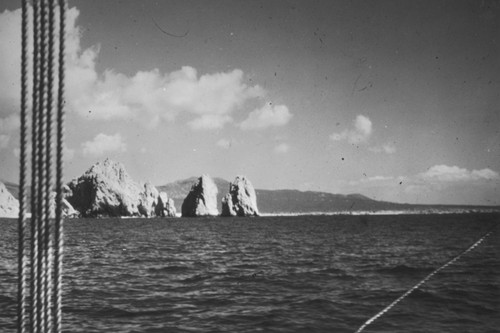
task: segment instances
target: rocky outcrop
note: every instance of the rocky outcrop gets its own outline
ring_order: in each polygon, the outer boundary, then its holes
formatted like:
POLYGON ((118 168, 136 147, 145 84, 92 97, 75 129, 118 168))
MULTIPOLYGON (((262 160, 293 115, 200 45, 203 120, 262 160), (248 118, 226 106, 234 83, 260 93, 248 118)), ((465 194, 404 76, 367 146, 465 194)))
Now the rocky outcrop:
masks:
POLYGON ((257 199, 255 190, 250 181, 245 176, 237 176, 234 181, 230 184, 229 193, 222 198, 222 216, 258 216, 259 214, 257 206, 257 199))
POLYGON ((217 208, 217 196, 218 190, 213 180, 207 175, 202 175, 195 184, 193 184, 190 191, 184 200, 181 209, 183 217, 214 216, 220 215, 217 208))
MULTIPOLYGON (((81 216, 80 215, 80 213, 74 209, 74 208, 65 198, 71 194, 69 187, 65 184, 62 189, 63 197, 61 204, 62 212, 62 216, 72 218, 81 216)), ((52 192, 50 196, 50 216, 51 218, 55 218, 56 204, 56 192, 52 192)))
POLYGON ((68 186, 71 192, 66 200, 84 217, 113 216, 136 216, 140 215, 139 211, 141 188, 130 177, 121 163, 114 162, 107 158, 104 162, 98 162, 77 179, 70 182, 68 186))
MULTIPOLYGON (((157 186, 158 191, 168 193, 168 197, 174 200, 176 209, 180 216, 182 209, 182 204, 184 200, 190 191, 193 184, 197 182, 199 177, 190 177, 185 179, 180 180, 161 186, 157 186)), ((217 206, 220 213, 221 210, 221 204, 222 194, 226 193, 229 186, 230 182, 218 177, 211 177, 218 189, 217 202, 217 206)))
POLYGON ((161 217, 176 217, 176 210, 173 199, 169 198, 166 192, 160 192, 158 196, 158 201, 155 210, 156 216, 161 217))
POLYGON ((19 211, 19 201, 10 193, 2 182, 0 182, 0 217, 4 217, 13 218, 18 217, 19 211))
POLYGON ((232 198, 231 194, 228 193, 223 197, 221 201, 222 203, 221 212, 221 216, 225 217, 232 216, 237 216, 235 209, 234 211, 234 206, 232 202, 232 198))
POLYGON ((67 189, 64 195, 68 205, 67 212, 70 216, 74 213, 71 209, 72 206, 77 214, 83 217, 103 217, 108 216, 112 217, 131 216, 154 217, 175 216, 176 213, 173 200, 168 198, 166 193, 159 193, 155 186, 148 182, 142 185, 135 183, 125 170, 124 166, 120 163, 114 162, 107 158, 104 162, 99 162, 94 165, 81 176, 67 184, 67 189))
POLYGON ((156 216, 156 207, 158 203, 158 199, 159 195, 158 191, 151 183, 147 182, 144 185, 144 190, 139 195, 139 203, 138 207, 139 213, 143 216, 147 217, 151 217, 156 216))

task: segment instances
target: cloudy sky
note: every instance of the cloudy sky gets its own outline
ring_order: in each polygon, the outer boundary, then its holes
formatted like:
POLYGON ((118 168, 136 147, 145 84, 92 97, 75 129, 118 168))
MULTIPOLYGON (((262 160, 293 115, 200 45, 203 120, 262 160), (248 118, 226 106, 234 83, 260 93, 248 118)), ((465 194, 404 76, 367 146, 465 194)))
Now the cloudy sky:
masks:
MULTIPOLYGON (((230 180, 240 174, 247 175, 256 188, 270 189, 285 188, 342 193, 361 193, 376 199, 409 203, 500 204, 500 2, 483 0, 369 1, 284 1, 280 0, 252 1, 69 1, 68 27, 66 180, 81 174, 94 163, 107 157, 123 163, 136 181, 150 180, 157 185, 205 173, 230 180)), ((14 182, 18 180, 20 24, 19 1, 2 1, 0 5, 0 179, 14 182)))

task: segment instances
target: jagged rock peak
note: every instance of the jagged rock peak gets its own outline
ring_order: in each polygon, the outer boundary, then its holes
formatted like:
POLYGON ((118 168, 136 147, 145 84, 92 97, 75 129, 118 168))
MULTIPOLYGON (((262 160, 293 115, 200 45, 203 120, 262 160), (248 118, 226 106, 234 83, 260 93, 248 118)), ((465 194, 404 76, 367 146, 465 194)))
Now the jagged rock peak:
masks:
POLYGON ((4 184, 0 181, 0 217, 6 217, 13 218, 18 217, 19 213, 19 201, 9 192, 4 184))
POLYGON ((140 215, 138 207, 141 204, 140 195, 143 191, 139 185, 133 181, 126 171, 122 164, 107 159, 103 162, 98 162, 89 169, 81 176, 68 184, 71 193, 66 198, 73 207, 80 212, 83 217, 108 216, 136 216, 140 215))
POLYGON ((138 208, 141 215, 148 217, 156 216, 156 207, 158 203, 158 198, 159 194, 157 189, 149 182, 144 183, 144 190, 140 193, 139 198, 140 202, 138 208))
POLYGON ((202 175, 192 186, 190 191, 184 200, 181 208, 183 217, 213 216, 219 215, 217 207, 217 198, 218 190, 212 178, 207 175, 202 175))
POLYGON ((257 206, 257 199, 255 189, 249 180, 244 176, 236 176, 235 180, 229 185, 229 193, 222 198, 222 216, 258 216, 259 214, 257 206))
POLYGON ((131 178, 126 171, 124 166, 122 163, 116 162, 108 158, 107 158, 102 162, 98 162, 89 168, 84 174, 91 174, 105 177, 111 180, 121 181, 122 182, 131 180, 131 178))
POLYGON ((158 198, 158 202, 156 206, 155 211, 156 215, 160 217, 175 217, 176 215, 176 210, 173 199, 168 197, 167 193, 163 191, 159 193, 158 198))

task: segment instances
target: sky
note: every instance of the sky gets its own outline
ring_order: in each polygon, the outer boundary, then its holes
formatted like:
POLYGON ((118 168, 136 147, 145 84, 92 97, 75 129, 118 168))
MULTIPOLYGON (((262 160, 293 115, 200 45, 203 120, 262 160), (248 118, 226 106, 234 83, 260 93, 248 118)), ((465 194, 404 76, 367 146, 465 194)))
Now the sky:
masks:
MULTIPOLYGON (((151 181, 155 186, 202 174, 233 180, 236 175, 246 175, 257 189, 292 189, 341 193, 360 193, 377 200, 412 203, 500 205, 500 1, 385 0, 243 1, 94 1, 69 1, 67 47, 65 175, 67 181, 79 176, 93 164, 108 157, 124 164, 129 174, 137 181, 151 181)), ((18 183, 19 145, 20 1, 3 0, 0 8, 0 179, 18 183)))

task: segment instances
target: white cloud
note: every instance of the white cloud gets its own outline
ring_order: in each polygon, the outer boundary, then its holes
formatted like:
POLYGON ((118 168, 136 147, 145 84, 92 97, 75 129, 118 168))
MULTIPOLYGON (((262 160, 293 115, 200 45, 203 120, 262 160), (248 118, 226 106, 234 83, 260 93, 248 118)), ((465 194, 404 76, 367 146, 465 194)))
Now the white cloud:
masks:
POLYGON ((390 184, 397 185, 406 185, 412 192, 417 188, 425 188, 438 186, 442 187, 454 184, 470 184, 485 183, 492 180, 500 180, 500 175, 496 172, 488 168, 470 171, 465 168, 461 168, 457 166, 437 165, 431 167, 425 172, 409 176, 401 176, 397 177, 380 175, 368 177, 364 177, 359 180, 351 181, 349 185, 370 184, 372 185, 377 184, 386 185, 390 184))
POLYGON ((127 147, 123 141, 122 136, 118 133, 114 135, 108 135, 100 133, 91 141, 84 142, 82 145, 83 153, 86 156, 99 156, 111 152, 122 152, 126 151, 127 147))
POLYGON ((276 153, 286 153, 290 150, 290 146, 289 145, 285 143, 282 143, 278 145, 274 149, 276 153))
MULTIPOLYGON (((244 73, 238 69, 226 72, 212 73, 199 76, 195 68, 187 66, 171 73, 162 73, 157 69, 138 72, 132 75, 127 75, 108 69, 101 74, 97 72, 96 67, 100 49, 98 44, 85 49, 81 47, 81 29, 76 23, 80 11, 74 7, 68 10, 67 20, 66 59, 66 97, 68 109, 89 119, 101 120, 114 119, 132 119, 151 127, 156 126, 162 120, 173 121, 179 113, 188 113, 199 117, 188 124, 194 129, 210 129, 219 128, 230 122, 230 114, 244 105, 249 99, 262 98, 266 92, 258 85, 250 86, 244 83, 244 73)), ((17 111, 19 89, 20 29, 20 10, 0 12, 0 33, 1 51, 0 77, 10 79, 0 86, 0 101, 3 105, 7 98, 17 111)))
POLYGON ((334 133, 330 135, 330 139, 334 141, 340 141, 347 140, 348 143, 353 144, 359 144, 367 142, 372 133, 372 124, 371 120, 367 117, 362 115, 358 115, 355 119, 353 123, 353 128, 345 130, 339 133, 334 133))
POLYGON ((185 66, 180 70, 167 74, 160 73, 158 69, 137 72, 134 76, 130 77, 108 70, 102 76, 98 76, 93 68, 95 55, 88 55, 93 64, 84 88, 79 80, 80 74, 74 76, 78 83, 73 92, 70 105, 77 113, 88 116, 90 111, 92 119, 133 118, 138 119, 150 126, 156 126, 161 119, 172 121, 179 113, 184 112, 200 116, 188 124, 194 129, 208 129, 221 128, 232 119, 229 115, 244 104, 247 100, 264 96, 264 90, 258 86, 248 86, 243 83, 243 71, 236 69, 230 72, 209 74, 198 77, 196 68, 185 66))
POLYGON ((425 172, 418 175, 418 179, 419 178, 426 181, 449 182, 464 182, 480 180, 487 180, 500 179, 500 177, 498 173, 488 168, 483 169, 479 170, 474 170, 470 171, 465 168, 461 168, 457 166, 436 165, 431 167, 425 172))
POLYGON ((273 127, 284 126, 291 120, 292 116, 288 109, 286 105, 279 105, 273 106, 272 103, 267 103, 261 109, 256 109, 249 114, 247 119, 240 124, 240 128, 244 130, 255 130, 264 129, 269 127, 273 127))
POLYGON ((499 174, 496 172, 488 168, 484 168, 486 169, 476 170, 472 170, 471 173, 471 177, 474 179, 488 179, 486 180, 500 179, 499 174))
POLYGON ((232 141, 225 139, 221 139, 217 141, 216 145, 224 149, 229 149, 232 145, 232 141))
POLYGON ((189 127, 194 130, 207 130, 218 129, 223 128, 225 124, 231 122, 232 118, 226 115, 217 115, 208 114, 197 118, 187 123, 189 127))
POLYGON ((362 182, 374 182, 385 181, 389 181, 394 180, 394 177, 390 176, 384 176, 376 175, 378 176, 373 176, 361 179, 362 182))
POLYGON ((477 170, 470 170, 456 166, 436 165, 424 172, 408 178, 404 188, 404 193, 409 196, 424 198, 420 200, 429 200, 429 198, 435 198, 443 203, 463 203, 486 204, 497 201, 498 202, 496 190, 500 184, 500 177, 498 173, 488 168, 477 170))
POLYGON ((476 170, 470 170, 456 166, 440 165, 434 165, 424 172, 405 176, 371 176, 345 182, 344 192, 351 193, 356 192, 365 194, 376 199, 400 202, 446 204, 499 204, 497 190, 500 185, 500 176, 498 172, 488 168, 476 170))
POLYGON ((390 143, 387 143, 380 146, 376 146, 370 147, 367 149, 369 150, 376 153, 380 153, 393 154, 396 152, 396 148, 394 144, 390 143))

